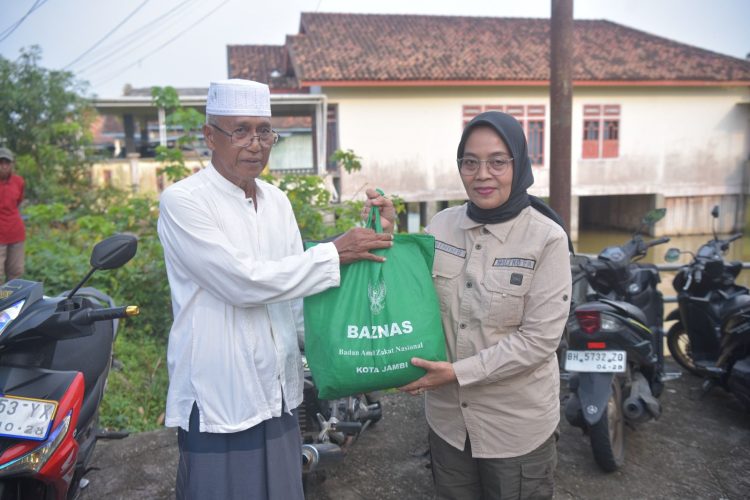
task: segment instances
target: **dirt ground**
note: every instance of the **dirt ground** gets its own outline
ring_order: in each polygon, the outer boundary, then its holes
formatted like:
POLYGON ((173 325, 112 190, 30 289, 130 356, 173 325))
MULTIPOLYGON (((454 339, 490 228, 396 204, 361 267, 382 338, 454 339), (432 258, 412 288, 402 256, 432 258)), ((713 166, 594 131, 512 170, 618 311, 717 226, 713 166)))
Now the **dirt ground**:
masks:
MULTIPOLYGON (((556 475, 556 499, 723 499, 732 500, 750 497, 750 414, 744 413, 731 396, 717 388, 704 395, 701 389, 701 380, 686 374, 680 379, 669 382, 662 396, 663 414, 659 420, 646 423, 626 433, 626 462, 619 471, 609 474, 600 471, 592 459, 588 438, 561 418, 561 435, 558 445, 559 463, 556 475)), ((433 490, 426 452, 426 432, 421 399, 402 394, 391 394, 384 397, 384 416, 382 421, 364 433, 344 461, 329 469, 325 481, 310 481, 307 492, 307 500, 415 500, 432 498, 433 490)), ((166 429, 147 433, 136 434, 122 440, 102 441, 98 444, 93 463, 96 468, 87 475, 90 483, 80 496, 80 500, 119 499, 173 499, 177 457, 175 431, 166 429)))

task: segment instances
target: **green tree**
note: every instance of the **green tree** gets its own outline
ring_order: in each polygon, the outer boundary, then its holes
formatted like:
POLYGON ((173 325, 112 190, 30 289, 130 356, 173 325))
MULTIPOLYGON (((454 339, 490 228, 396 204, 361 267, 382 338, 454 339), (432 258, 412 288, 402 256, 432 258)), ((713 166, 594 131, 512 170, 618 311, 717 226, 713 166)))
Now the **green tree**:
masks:
POLYGON ((87 85, 77 80, 71 72, 50 70, 40 67, 41 49, 37 46, 21 50, 19 59, 12 61, 0 56, 0 143, 16 152, 17 171, 26 179, 26 198, 32 203, 42 200, 54 200, 70 206, 80 204, 83 199, 91 196, 87 151, 92 141, 91 126, 95 113, 88 100, 82 97, 87 85))
POLYGON ((355 154, 355 152, 351 149, 344 150, 338 149, 330 156, 330 160, 338 163, 345 169, 348 174, 356 171, 360 171, 362 167, 361 162, 362 158, 355 154))
POLYGON ((185 108, 181 105, 177 91, 172 86, 160 87, 154 86, 151 90, 154 106, 165 109, 167 126, 182 133, 177 140, 174 149, 161 145, 156 148, 156 160, 162 163, 161 173, 165 174, 170 182, 175 182, 189 175, 190 171, 185 164, 185 156, 182 149, 194 145, 205 120, 204 116, 192 108, 185 108))

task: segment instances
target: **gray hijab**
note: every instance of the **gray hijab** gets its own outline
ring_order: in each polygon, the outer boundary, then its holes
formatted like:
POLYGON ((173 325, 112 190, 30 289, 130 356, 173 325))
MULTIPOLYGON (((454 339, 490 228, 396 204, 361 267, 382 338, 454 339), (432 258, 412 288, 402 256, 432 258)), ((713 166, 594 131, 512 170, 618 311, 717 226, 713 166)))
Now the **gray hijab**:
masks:
MULTIPOLYGON (((532 185, 534 181, 526 138, 522 128, 518 121, 510 115, 496 111, 488 111, 480 114, 473 118, 465 127, 458 147, 457 158, 462 158, 466 142, 473 129, 479 126, 486 126, 492 128, 501 138, 505 143, 513 159, 513 176, 510 195, 508 200, 498 207, 490 209, 482 209, 469 200, 467 214, 469 218, 476 222, 484 224, 494 224, 513 219, 525 208, 530 205, 535 209, 552 220, 565 229, 563 223, 558 214, 540 199, 527 193, 527 189, 532 185)), ((568 239, 571 252, 573 251, 570 239, 568 239)))

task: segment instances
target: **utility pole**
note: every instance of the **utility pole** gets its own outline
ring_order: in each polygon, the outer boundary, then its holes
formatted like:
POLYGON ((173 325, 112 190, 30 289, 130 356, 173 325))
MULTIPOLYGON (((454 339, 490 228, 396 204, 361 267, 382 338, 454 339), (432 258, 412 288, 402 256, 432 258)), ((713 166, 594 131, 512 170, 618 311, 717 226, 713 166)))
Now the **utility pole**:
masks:
POLYGON ((567 230, 571 230, 571 142, 572 90, 572 54, 573 32, 573 0, 551 0, 550 59, 550 112, 551 120, 550 143, 550 205, 562 218, 567 230))

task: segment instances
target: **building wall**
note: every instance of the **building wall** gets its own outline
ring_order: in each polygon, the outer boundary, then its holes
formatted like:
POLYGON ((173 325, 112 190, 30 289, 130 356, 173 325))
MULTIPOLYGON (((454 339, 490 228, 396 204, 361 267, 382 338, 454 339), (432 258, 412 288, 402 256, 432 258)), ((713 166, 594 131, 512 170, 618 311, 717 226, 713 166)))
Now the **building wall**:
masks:
MULTIPOLYGON (((360 192, 364 185, 376 185, 389 193, 398 194, 407 201, 429 201, 462 199, 466 197, 455 165, 456 150, 462 129, 462 106, 473 104, 546 104, 547 97, 544 89, 529 88, 425 89, 410 88, 362 89, 323 88, 329 103, 338 104, 339 148, 351 149, 362 158, 362 171, 352 174, 342 173, 342 198, 347 199, 360 192)), ((542 191, 547 182, 540 179, 538 190, 542 191)))
POLYGON ((634 89, 576 91, 573 115, 573 191, 577 195, 660 193, 667 197, 727 194, 741 193, 744 163, 750 153, 750 96, 748 89, 634 89), (581 159, 582 121, 582 106, 588 104, 621 104, 620 157, 606 160, 581 159))
MULTIPOLYGON (((131 160, 114 159, 92 165, 92 178, 95 185, 104 187, 108 185, 122 189, 130 189, 140 194, 158 197, 162 189, 169 185, 169 181, 163 176, 158 175, 159 168, 163 168, 163 164, 152 159, 136 159, 134 164, 131 160)), ((186 167, 194 171, 204 167, 209 161, 185 161, 186 167)))
MULTIPOLYGON (((572 119, 572 191, 574 196, 641 195, 649 194, 662 196, 675 210, 694 213, 668 213, 666 225, 674 229, 681 221, 702 218, 703 201, 692 207, 690 199, 723 197, 742 199, 742 186, 747 184, 747 160, 750 156, 750 88, 713 88, 577 87, 574 92, 572 119), (619 157, 610 159, 582 159, 583 107, 588 104, 620 104, 619 157), (671 197, 689 201, 670 201, 671 197)), ((550 129, 548 91, 547 87, 467 87, 462 89, 440 88, 323 88, 329 103, 337 104, 340 148, 353 150, 362 158, 363 170, 353 174, 342 173, 341 188, 342 200, 360 196, 364 187, 377 186, 408 201, 464 200, 465 195, 455 164, 456 150, 462 129, 464 105, 545 105, 545 158, 543 167, 533 167, 536 181, 530 192, 539 196, 549 196, 549 137, 550 129)))

